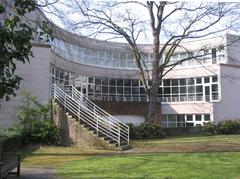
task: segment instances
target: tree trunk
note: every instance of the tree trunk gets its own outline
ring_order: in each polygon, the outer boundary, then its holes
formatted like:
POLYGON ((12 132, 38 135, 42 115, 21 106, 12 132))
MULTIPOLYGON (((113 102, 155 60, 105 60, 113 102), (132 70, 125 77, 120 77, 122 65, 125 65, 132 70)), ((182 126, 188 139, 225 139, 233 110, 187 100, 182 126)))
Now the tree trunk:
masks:
POLYGON ((158 125, 160 125, 161 111, 161 104, 157 99, 157 95, 151 92, 150 93, 148 96, 149 97, 148 110, 146 121, 147 122, 152 122, 152 121, 158 125))

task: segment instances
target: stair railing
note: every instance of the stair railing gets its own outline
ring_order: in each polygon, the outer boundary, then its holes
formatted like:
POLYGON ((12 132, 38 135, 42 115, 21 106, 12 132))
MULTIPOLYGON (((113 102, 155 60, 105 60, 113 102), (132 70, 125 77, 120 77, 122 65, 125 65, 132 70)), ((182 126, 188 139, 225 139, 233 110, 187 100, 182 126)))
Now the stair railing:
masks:
POLYGON ((74 87, 75 86, 59 86, 53 83, 52 88, 52 94, 54 99, 56 99, 63 105, 64 109, 68 110, 69 111, 77 117, 77 118, 85 123, 94 130, 95 130, 97 134, 102 134, 110 139, 114 141, 119 145, 117 146, 121 146, 121 144, 129 144, 129 127, 125 124, 114 117, 102 109, 91 101, 74 87))

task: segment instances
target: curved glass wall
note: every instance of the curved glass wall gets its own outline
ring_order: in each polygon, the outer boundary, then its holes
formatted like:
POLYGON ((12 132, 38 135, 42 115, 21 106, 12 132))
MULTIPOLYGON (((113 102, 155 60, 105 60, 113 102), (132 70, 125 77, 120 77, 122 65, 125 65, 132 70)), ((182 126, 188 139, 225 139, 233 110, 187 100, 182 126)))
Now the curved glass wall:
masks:
MULTIPOLYGON (((82 64, 111 68, 126 69, 137 69, 136 65, 134 61, 133 56, 130 52, 122 53, 96 49, 86 48, 68 43, 58 39, 54 39, 52 43, 52 48, 53 52, 59 55, 65 59, 82 64)), ((201 56, 196 59, 191 59, 184 62, 176 66, 176 68, 183 67, 208 65, 209 64, 224 63, 226 62, 224 46, 221 46, 217 48, 206 49, 196 52, 192 52, 192 54, 184 53, 177 53, 173 55, 170 62, 174 63, 181 60, 193 55, 194 56, 201 56)), ((143 62, 148 69, 152 69, 151 68, 152 55, 146 53, 142 55, 143 62)))
MULTIPOLYGON (((108 78, 103 78, 99 77, 89 76, 78 74, 73 73, 51 66, 51 73, 52 83, 63 85, 73 85, 90 99, 93 100, 116 101, 148 101, 144 88, 141 83, 138 79, 130 79, 108 78)), ((206 77, 187 78, 175 79, 164 79, 159 87, 158 100, 164 103, 173 102, 191 102, 201 101, 210 102, 218 101, 220 95, 218 77, 216 76, 208 76, 206 77)))

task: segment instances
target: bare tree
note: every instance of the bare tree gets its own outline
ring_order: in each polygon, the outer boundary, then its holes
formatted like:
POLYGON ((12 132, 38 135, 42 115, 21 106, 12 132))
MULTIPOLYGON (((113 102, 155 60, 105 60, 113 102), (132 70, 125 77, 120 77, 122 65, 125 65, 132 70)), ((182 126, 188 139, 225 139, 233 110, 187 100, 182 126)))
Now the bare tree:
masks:
MULTIPOLYGON (((108 39, 124 38, 130 46, 126 47, 131 51, 134 57, 136 65, 139 71, 139 76, 144 86, 149 101, 148 112, 146 121, 154 121, 159 123, 161 115, 156 112, 160 105, 157 99, 158 90, 163 77, 175 67, 191 59, 199 60, 204 55, 201 53, 193 53, 188 49, 182 45, 182 42, 191 39, 195 39, 210 36, 217 33, 226 31, 238 23, 239 15, 239 3, 228 3, 220 2, 212 3, 208 2, 202 3, 172 2, 162 1, 158 2, 152 1, 148 1, 145 3, 138 1, 97 1, 75 0, 70 3, 62 2, 60 5, 66 7, 68 14, 80 13, 84 15, 77 19, 70 19, 62 18, 63 22, 69 24, 74 28, 82 31, 87 28, 89 33, 87 35, 95 38, 107 34, 108 39), (143 57, 144 53, 138 42, 140 36, 151 34, 152 38, 152 59, 150 68, 146 65, 143 57), (189 53, 186 57, 178 61, 172 61, 171 58, 174 55, 177 48, 181 48, 183 52, 189 53), (146 11, 145 15, 140 11, 146 11)), ((51 13, 58 15, 56 6, 51 13)))

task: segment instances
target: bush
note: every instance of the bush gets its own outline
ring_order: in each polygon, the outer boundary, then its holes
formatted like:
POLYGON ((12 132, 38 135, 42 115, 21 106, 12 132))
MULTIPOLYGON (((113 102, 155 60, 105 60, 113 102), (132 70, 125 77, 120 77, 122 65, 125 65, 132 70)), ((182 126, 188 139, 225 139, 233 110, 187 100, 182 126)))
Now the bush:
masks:
POLYGON ((208 122, 210 123, 205 123, 203 129, 203 134, 206 135, 216 135, 217 133, 217 125, 216 125, 212 122, 208 122))
POLYGON ((22 132, 21 128, 12 127, 10 128, 6 128, 8 129, 2 128, 0 128, 0 137, 8 137, 6 138, 10 137, 21 136, 22 132))
POLYGON ((161 127, 152 122, 148 122, 146 123, 142 123, 138 125, 128 124, 130 132, 130 139, 151 139, 160 138, 164 138, 166 135, 163 131, 161 127))
POLYGON ((217 128, 219 134, 240 134, 240 120, 225 120, 227 121, 222 121, 218 123, 217 128))
POLYGON ((204 133, 216 135, 217 134, 240 134, 240 121, 239 119, 237 120, 228 120, 222 121, 217 124, 215 124, 211 122, 204 125, 204 133))
POLYGON ((22 128, 23 134, 23 139, 24 143, 31 143, 54 144, 58 144, 60 140, 60 131, 57 127, 53 119, 52 113, 51 109, 52 109, 51 103, 49 101, 47 104, 43 105, 38 102, 37 98, 33 96, 28 92, 23 92, 21 101, 21 105, 19 106, 18 115, 18 116, 20 120, 20 127, 22 128))

